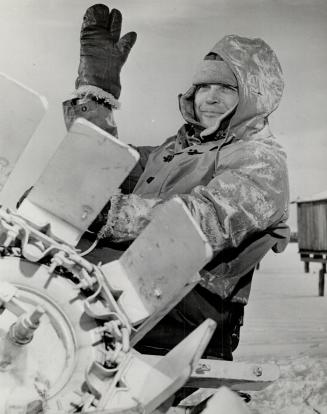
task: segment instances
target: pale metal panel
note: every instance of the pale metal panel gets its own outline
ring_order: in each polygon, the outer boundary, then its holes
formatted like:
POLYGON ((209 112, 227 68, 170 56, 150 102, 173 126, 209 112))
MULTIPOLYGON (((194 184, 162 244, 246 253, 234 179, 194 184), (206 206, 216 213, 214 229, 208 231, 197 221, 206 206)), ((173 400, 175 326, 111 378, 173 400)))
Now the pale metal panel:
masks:
POLYGON ((85 231, 93 221, 138 161, 139 155, 136 151, 88 121, 80 118, 76 120, 28 196, 28 200, 33 204, 76 228, 81 232, 85 231))
POLYGON ((101 267, 112 287, 122 292, 118 302, 133 325, 142 322, 138 317, 139 313, 135 311, 135 304, 140 301, 152 321, 145 322, 150 325, 141 327, 136 336, 138 340, 174 305, 186 294, 198 279, 198 271, 202 269, 212 256, 212 250, 207 240, 181 199, 176 198, 162 205, 152 220, 119 260, 120 266, 123 272, 114 272, 110 263, 101 267), (126 274, 123 278, 122 273, 126 274))
MULTIPOLYGON (((4 190, 5 185, 17 162, 45 114, 47 107, 47 102, 45 98, 23 85, 12 79, 4 74, 0 73, 0 90, 2 102, 0 114, 0 191, 4 190)), ((6 205, 6 201, 2 191, 0 194, 0 202, 6 205)))

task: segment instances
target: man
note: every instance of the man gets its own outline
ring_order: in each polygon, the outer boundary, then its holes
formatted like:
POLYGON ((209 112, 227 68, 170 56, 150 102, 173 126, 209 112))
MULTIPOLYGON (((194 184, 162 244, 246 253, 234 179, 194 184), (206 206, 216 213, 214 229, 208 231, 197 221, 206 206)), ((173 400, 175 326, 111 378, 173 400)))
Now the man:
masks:
MULTIPOLYGON (((278 106, 283 90, 283 83, 280 65, 272 49, 262 39, 251 39, 232 35, 222 38, 207 54, 196 71, 191 88, 178 98, 185 123, 176 134, 157 147, 136 147, 141 156, 139 162, 122 186, 122 194, 113 197, 97 221, 100 244, 104 250, 114 243, 124 243, 135 239, 151 219, 157 208, 162 208, 167 200, 176 195, 182 199, 208 239, 214 251, 214 258, 201 272, 201 281, 137 346, 143 352, 162 354, 174 346, 205 319, 210 317, 217 321, 217 329, 205 353, 208 356, 230 360, 239 340, 239 329, 242 323, 243 309, 248 300, 253 272, 256 265, 271 247, 276 252, 285 249, 288 237, 288 228, 285 223, 288 215, 289 192, 285 154, 270 132, 267 118, 278 106)), ((67 127, 80 115, 113 134, 117 134, 112 111, 117 106, 120 93, 119 73, 137 37, 133 31, 120 38, 122 16, 118 10, 110 11, 105 5, 94 5, 86 11, 81 32, 81 58, 76 86, 76 98, 63 104, 67 127)))

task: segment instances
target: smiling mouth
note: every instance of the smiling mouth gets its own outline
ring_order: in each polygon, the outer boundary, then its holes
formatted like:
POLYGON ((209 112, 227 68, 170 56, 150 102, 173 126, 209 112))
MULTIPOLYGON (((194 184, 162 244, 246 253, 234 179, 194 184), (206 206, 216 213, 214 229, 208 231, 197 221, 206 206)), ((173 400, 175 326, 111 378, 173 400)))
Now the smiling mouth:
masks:
POLYGON ((202 114, 210 117, 219 116, 223 114, 222 112, 210 111, 202 110, 201 112, 202 114))

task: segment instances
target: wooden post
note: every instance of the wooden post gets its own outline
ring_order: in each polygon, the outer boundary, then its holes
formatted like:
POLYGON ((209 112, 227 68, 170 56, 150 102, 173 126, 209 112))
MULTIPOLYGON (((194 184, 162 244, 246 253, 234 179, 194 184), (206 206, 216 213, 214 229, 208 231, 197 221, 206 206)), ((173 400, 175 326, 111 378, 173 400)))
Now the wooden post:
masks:
POLYGON ((304 271, 305 273, 309 273, 310 269, 309 268, 309 261, 305 261, 304 264, 304 271))
POLYGON ((319 272, 319 296, 324 296, 325 277, 326 269, 326 263, 322 263, 322 267, 319 272))

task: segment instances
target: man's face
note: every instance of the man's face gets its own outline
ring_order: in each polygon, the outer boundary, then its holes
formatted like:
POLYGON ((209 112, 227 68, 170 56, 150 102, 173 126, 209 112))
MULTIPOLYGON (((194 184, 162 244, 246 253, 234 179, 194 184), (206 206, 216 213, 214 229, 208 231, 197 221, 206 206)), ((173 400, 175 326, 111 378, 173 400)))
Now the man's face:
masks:
POLYGON ((238 92, 237 88, 229 85, 221 84, 207 84, 199 87, 195 94, 194 103, 196 117, 203 127, 208 128, 214 126, 219 118, 238 103, 238 92))

